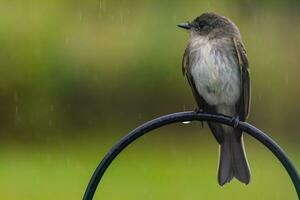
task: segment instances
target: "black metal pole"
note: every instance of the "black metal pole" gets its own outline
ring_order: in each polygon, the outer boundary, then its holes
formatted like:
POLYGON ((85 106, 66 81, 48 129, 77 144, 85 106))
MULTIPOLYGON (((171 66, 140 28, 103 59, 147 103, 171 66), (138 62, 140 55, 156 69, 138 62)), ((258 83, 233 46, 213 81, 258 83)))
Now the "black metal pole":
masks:
MULTIPOLYGON (((168 124, 179 122, 192 121, 211 121, 228 125, 233 127, 236 122, 230 117, 218 114, 197 113, 189 111, 190 112, 181 112, 168 115, 160 117, 145 123, 132 131, 118 142, 105 156, 101 162, 96 169, 87 187, 84 195, 83 200, 92 200, 95 192, 100 181, 104 173, 111 163, 117 156, 121 151, 138 138, 150 131, 168 124)), ((300 178, 295 168, 283 150, 267 135, 255 127, 246 122, 242 122, 240 121, 236 127, 247 133, 255 138, 267 147, 277 158, 285 168, 289 175, 293 183, 297 193, 299 200, 300 200, 300 178)))

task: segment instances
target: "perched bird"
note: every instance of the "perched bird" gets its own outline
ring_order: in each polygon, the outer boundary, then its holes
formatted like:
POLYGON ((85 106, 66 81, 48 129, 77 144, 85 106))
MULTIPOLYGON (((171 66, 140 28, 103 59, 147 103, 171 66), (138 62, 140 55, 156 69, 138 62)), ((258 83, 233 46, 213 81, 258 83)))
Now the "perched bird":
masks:
MULTIPOLYGON (((198 110, 211 113, 219 113, 234 117, 235 122, 241 121, 245 121, 249 113, 250 97, 250 78, 248 68, 249 68, 247 56, 241 38, 240 33, 237 27, 232 21, 225 17, 214 13, 204 13, 191 22, 183 23, 177 26, 188 30, 190 34, 188 45, 184 53, 182 64, 182 70, 188 81, 198 106, 198 110)), ((233 177, 246 184, 250 182, 251 175, 248 163, 244 149, 242 131, 232 127, 211 122, 208 122, 209 127, 220 145, 220 153, 218 173, 218 181, 221 186, 231 181, 233 177)))

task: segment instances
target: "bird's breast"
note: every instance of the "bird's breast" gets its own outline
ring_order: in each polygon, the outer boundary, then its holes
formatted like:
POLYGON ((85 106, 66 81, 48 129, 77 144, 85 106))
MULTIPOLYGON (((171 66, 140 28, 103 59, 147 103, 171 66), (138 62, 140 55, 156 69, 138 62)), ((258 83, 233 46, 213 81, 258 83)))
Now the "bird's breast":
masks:
POLYGON ((231 45, 225 43, 223 44, 219 41, 202 40, 194 42, 194 46, 191 47, 189 58, 190 64, 190 71, 195 83, 195 85, 199 93, 205 100, 208 104, 213 105, 234 105, 238 100, 240 96, 240 71, 237 59, 235 55, 231 45))

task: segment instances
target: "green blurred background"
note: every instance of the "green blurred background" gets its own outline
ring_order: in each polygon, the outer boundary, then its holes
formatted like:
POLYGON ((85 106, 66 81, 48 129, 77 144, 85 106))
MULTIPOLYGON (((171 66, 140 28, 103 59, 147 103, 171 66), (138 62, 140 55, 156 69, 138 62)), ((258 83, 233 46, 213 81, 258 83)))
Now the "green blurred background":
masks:
MULTIPOLYGON (((300 97, 299 65, 300 39, 300 1, 248 0, 244 1, 232 0, 196 0, 181 1, 149 0, 142 1, 134 0, 1 0, 0 5, 0 58, 1 62, 0 95, 0 199, 81 199, 91 174, 109 148, 136 126, 155 117, 174 112, 195 109, 194 101, 186 80, 181 73, 181 58, 189 36, 186 32, 177 28, 176 24, 194 18, 204 12, 213 11, 231 18, 240 29, 250 62, 252 81, 252 106, 249 122, 270 134, 286 151, 300 170, 299 137, 300 97)), ((192 123, 188 125, 178 124, 162 128, 144 137, 124 151, 106 173, 94 199, 224 199, 274 199, 297 199, 294 189, 286 173, 270 152, 252 138, 245 136, 245 142, 253 176, 252 182, 247 187, 235 181, 221 188, 217 185, 216 176, 218 146, 206 127, 201 128, 200 123, 192 123)))

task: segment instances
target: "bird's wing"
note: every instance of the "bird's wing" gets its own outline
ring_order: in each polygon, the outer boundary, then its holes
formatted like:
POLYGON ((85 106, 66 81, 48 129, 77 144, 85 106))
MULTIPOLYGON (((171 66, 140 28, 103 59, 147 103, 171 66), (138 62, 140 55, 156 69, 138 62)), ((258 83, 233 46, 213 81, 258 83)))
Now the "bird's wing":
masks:
POLYGON ((188 46, 185 50, 182 60, 182 71, 183 75, 186 75, 189 70, 188 68, 189 64, 189 48, 188 46))
POLYGON ((194 80, 191 74, 190 69, 191 65, 189 57, 190 56, 189 45, 185 50, 182 61, 182 74, 186 76, 189 83, 192 89, 192 92, 195 99, 197 103, 199 109, 203 109, 208 106, 208 105, 201 95, 199 93, 197 90, 196 86, 194 82, 194 80))
POLYGON ((241 76, 241 96, 236 106, 237 110, 238 111, 240 120, 245 121, 249 113, 250 107, 250 75, 248 70, 249 68, 248 59, 243 45, 240 39, 238 38, 233 38, 234 45, 236 53, 240 68, 241 76))

